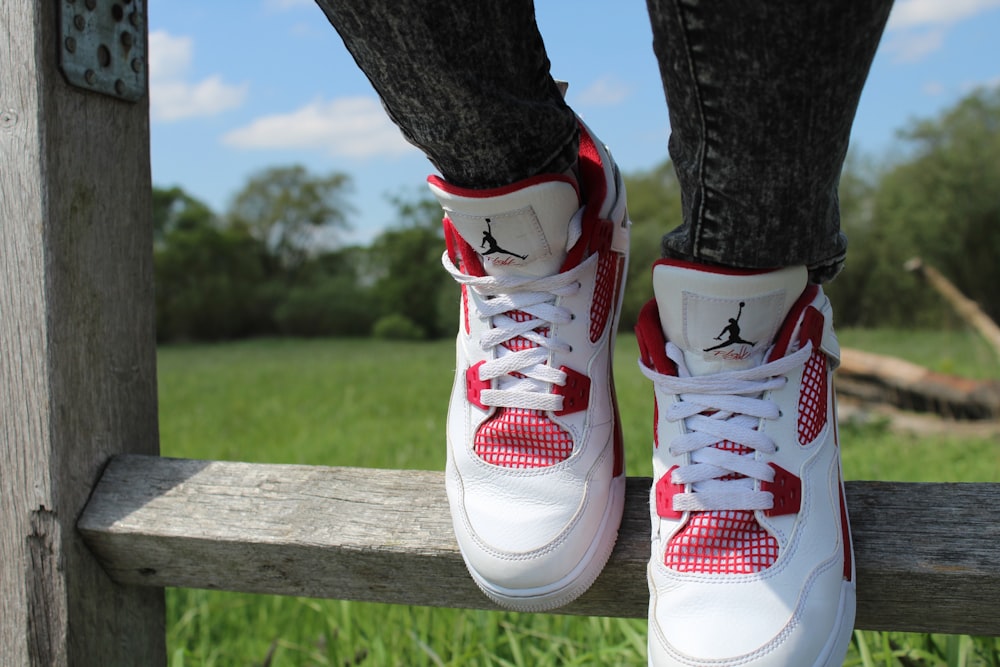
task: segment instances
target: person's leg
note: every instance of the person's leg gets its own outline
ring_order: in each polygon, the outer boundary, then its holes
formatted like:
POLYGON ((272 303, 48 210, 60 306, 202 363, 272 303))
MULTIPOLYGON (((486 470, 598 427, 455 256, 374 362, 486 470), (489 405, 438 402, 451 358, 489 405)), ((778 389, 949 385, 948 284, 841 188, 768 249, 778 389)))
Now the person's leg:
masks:
POLYGON ((444 210, 445 267, 462 287, 455 380, 448 410, 446 484, 457 542, 474 581, 498 604, 522 611, 540 611, 565 604, 584 592, 598 576, 614 546, 623 508, 625 483, 620 426, 611 379, 612 356, 625 274, 629 230, 622 179, 609 154, 565 104, 551 76, 530 0, 481 2, 318 0, 405 135, 426 153, 442 173, 427 180, 444 210))
POLYGON ((671 118, 670 152, 683 193, 683 225, 664 238, 663 249, 666 256, 744 268, 773 268, 802 264, 808 266, 814 280, 823 281, 835 275, 842 263, 847 241, 840 232, 837 186, 859 97, 891 6, 889 0, 775 2, 648 0, 654 41, 671 118))
POLYGON ((649 626, 649 662, 659 667, 713 665, 833 667, 841 664, 852 634, 855 604, 853 559, 841 480, 832 374, 840 356, 829 301, 818 284, 835 276, 844 258, 845 240, 839 229, 837 186, 857 103, 891 3, 817 0, 776 2, 648 0, 671 121, 670 151, 682 190, 682 226, 664 237, 664 256, 653 268, 653 301, 642 311, 637 328, 643 372, 652 380, 658 409, 654 434, 649 626))
POLYGON ((575 113, 567 106, 549 72, 549 61, 534 19, 533 2, 454 2, 450 0, 316 0, 363 71, 368 76, 388 112, 410 142, 421 148, 447 181, 455 186, 480 189, 503 186, 537 174, 564 172, 576 161, 578 128, 575 113))

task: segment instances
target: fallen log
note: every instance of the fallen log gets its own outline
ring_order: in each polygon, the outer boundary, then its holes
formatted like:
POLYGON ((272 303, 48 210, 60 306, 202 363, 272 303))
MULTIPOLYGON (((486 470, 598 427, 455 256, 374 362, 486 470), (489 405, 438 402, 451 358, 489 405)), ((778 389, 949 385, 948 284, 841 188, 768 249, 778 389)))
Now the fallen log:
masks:
POLYGON ((978 331, 991 346, 996 354, 1000 357, 1000 328, 979 306, 976 302, 968 298, 942 274, 932 266, 926 264, 918 257, 914 257, 904 264, 905 269, 920 276, 943 297, 960 317, 968 324, 978 331))
POLYGON ((939 373, 904 360, 845 347, 842 351, 841 364, 836 375, 837 393, 865 401, 884 403, 915 412, 930 412, 954 419, 991 419, 1000 417, 1000 382, 993 380, 977 380, 939 373))

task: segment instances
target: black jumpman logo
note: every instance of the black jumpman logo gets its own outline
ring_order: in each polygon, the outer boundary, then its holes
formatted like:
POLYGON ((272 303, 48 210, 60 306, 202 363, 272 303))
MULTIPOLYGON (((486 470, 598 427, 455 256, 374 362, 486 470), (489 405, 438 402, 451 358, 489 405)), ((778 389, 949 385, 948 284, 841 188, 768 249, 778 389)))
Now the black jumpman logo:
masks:
POLYGON ((527 255, 520 255, 504 249, 500 247, 497 241, 492 234, 490 225, 491 221, 489 218, 486 218, 487 230, 483 230, 483 241, 480 248, 489 246, 487 251, 480 253, 484 256, 499 253, 506 254, 523 260, 527 258, 527 255))
POLYGON ((739 344, 744 344, 752 346, 757 344, 740 338, 740 327, 738 323, 746 302, 739 302, 739 311, 736 318, 729 318, 729 324, 724 327, 720 333, 714 340, 722 340, 724 335, 728 335, 728 339, 718 345, 704 349, 703 351, 711 351, 732 345, 739 344))

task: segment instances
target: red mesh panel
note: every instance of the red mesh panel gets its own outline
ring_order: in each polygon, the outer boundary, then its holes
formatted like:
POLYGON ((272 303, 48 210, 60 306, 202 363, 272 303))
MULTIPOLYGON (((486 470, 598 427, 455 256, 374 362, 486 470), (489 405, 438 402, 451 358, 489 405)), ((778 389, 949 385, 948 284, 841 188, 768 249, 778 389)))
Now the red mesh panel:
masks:
POLYGON ((820 349, 815 349, 805 366, 802 377, 798 410, 798 438, 801 445, 806 445, 812 442, 819 434, 826 424, 827 416, 827 357, 820 349))
MULTIPOLYGON (((665 566, 680 572, 704 574, 747 574, 760 571, 772 565, 778 556, 778 541, 757 523, 753 510, 693 512, 687 524, 669 540, 665 554, 665 566)), ((728 441, 723 441, 712 446, 722 450, 743 454, 753 451, 742 445, 728 441)), ((740 475, 729 475, 722 479, 737 479, 740 475)))
MULTIPOLYGON (((518 336, 502 343, 503 346, 512 351, 519 351, 538 347, 537 344, 521 336, 518 336)), ((505 314, 517 322, 523 322, 532 319, 531 315, 521 311, 511 311, 505 314)), ((550 330, 546 327, 533 330, 536 332, 547 337, 550 330)))
POLYGON ((612 312, 617 295, 617 288, 621 259, 618 254, 609 249, 602 252, 598 264, 594 296, 591 306, 590 323, 590 340, 595 343, 601 336, 612 312))
POLYGON ((748 574, 758 572, 772 565, 778 556, 778 542, 758 524, 752 511, 740 510, 736 511, 714 511, 694 513, 682 531, 671 539, 666 551, 665 566, 680 572, 706 574, 748 574))
MULTIPOLYGON (((711 446, 717 449, 742 455, 747 454, 753 451, 752 449, 741 444, 726 440, 723 440, 711 446)), ((743 476, 735 474, 724 476, 722 479, 736 479, 743 476)))
POLYGON ((495 415, 480 427, 475 437, 474 450, 479 457, 489 463, 507 468, 533 468, 553 465, 568 458, 572 452, 573 444, 571 436, 540 411, 515 408, 501 408, 495 415))

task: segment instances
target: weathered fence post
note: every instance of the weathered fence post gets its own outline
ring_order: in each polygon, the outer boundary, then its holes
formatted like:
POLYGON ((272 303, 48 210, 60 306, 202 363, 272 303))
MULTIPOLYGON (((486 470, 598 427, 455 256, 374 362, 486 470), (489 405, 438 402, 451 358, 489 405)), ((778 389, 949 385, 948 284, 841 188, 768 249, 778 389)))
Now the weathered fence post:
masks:
POLYGON ((146 60, 140 53, 146 41, 146 18, 143 0, 6 0, 0 3, 0 434, 2 441, 0 472, 0 662, 6 667, 65 665, 110 666, 165 664, 162 589, 125 586, 111 581, 84 544, 74 525, 109 457, 124 452, 155 454, 158 450, 152 272, 152 244, 146 60), (61 60, 68 54, 82 56, 74 75, 61 60), (75 76, 86 88, 70 83, 75 76))

